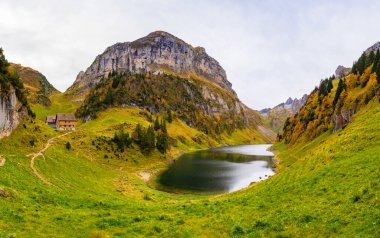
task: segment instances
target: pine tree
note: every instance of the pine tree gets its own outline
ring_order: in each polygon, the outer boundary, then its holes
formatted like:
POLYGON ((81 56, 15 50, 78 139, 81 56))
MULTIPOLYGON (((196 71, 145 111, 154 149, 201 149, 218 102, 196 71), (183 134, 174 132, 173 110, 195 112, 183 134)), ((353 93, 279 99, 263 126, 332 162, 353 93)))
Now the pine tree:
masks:
POLYGON ((170 109, 167 111, 167 121, 170 123, 172 123, 172 113, 170 109))
POLYGON ((364 51, 358 60, 357 65, 359 74, 361 75, 364 71, 366 67, 366 60, 367 56, 365 52, 364 51))
POLYGON ((157 137, 157 141, 156 146, 158 150, 162 153, 166 153, 169 147, 168 141, 168 137, 167 133, 161 132, 157 137))
POLYGON ((357 61, 354 61, 351 71, 351 73, 356 74, 357 74, 358 70, 357 63, 357 61))
POLYGON ((158 116, 157 116, 154 123, 154 130, 156 131, 160 129, 160 126, 158 116))
POLYGON ((106 106, 112 105, 113 103, 113 95, 111 89, 109 88, 105 97, 104 101, 103 101, 106 106))
POLYGON ((333 87, 333 83, 332 82, 335 78, 336 77, 332 77, 328 80, 327 89, 328 93, 330 93, 333 87))
POLYGON ((165 120, 161 120, 161 130, 163 133, 167 133, 166 121, 165 120))
POLYGON ((133 138, 136 143, 136 144, 141 145, 142 140, 144 136, 143 130, 140 124, 137 124, 137 125, 133 133, 133 138))
POLYGON ((375 54, 374 51, 369 52, 371 53, 366 57, 365 65, 365 69, 369 67, 370 65, 374 63, 375 58, 375 54))
POLYGON ((146 147, 145 149, 149 152, 151 152, 155 147, 155 137, 154 128, 151 126, 149 126, 146 133, 146 147))
POLYGON ((340 95, 344 89, 345 88, 344 83, 345 82, 341 79, 340 78, 338 85, 335 96, 333 102, 333 106, 334 108, 339 99, 340 95))

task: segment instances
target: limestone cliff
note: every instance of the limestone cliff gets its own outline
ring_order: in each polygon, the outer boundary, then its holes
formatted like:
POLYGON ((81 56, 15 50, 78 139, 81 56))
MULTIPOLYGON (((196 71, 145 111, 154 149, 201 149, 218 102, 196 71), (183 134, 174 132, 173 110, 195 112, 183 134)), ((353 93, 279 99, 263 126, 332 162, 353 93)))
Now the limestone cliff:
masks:
POLYGON ((73 85, 68 90, 77 89, 79 93, 86 92, 96 84, 103 77, 107 77, 111 72, 122 73, 128 72, 135 73, 145 73, 149 71, 154 74, 170 71, 186 76, 192 73, 207 79, 219 86, 235 94, 231 87, 232 85, 227 79, 226 73, 216 60, 209 56, 203 47, 194 47, 180 39, 168 33, 161 31, 155 31, 144 37, 132 42, 118 43, 109 47, 101 54, 97 56, 95 60, 87 70, 79 73, 73 85))
POLYGON ((11 90, 7 92, 0 92, 0 139, 11 134, 13 130, 17 127, 27 114, 27 109, 23 105, 17 98, 14 90, 11 90))

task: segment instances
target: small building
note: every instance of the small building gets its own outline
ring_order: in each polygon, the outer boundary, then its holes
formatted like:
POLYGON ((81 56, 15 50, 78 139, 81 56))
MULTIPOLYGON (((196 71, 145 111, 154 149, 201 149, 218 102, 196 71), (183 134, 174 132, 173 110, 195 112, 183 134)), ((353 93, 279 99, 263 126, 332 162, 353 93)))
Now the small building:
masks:
POLYGON ((71 113, 59 113, 54 116, 47 116, 46 119, 46 123, 51 126, 58 130, 75 130, 76 128, 76 123, 77 123, 75 115, 71 113))
POLYGON ((46 119, 46 124, 47 124, 55 128, 56 126, 56 116, 47 116, 46 119))

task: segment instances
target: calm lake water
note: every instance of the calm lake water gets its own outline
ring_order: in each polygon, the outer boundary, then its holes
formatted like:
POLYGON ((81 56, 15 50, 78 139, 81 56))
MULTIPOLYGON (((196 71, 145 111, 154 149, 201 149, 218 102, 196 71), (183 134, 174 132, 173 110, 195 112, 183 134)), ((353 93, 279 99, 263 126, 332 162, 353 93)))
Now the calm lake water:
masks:
POLYGON ((159 178, 159 183, 163 186, 165 190, 180 191, 214 193, 219 193, 232 192, 247 187, 253 182, 263 180, 274 174, 272 167, 272 163, 273 153, 266 150, 272 145, 268 144, 260 145, 245 145, 224 147, 184 154, 173 163, 167 170, 163 172, 159 178))

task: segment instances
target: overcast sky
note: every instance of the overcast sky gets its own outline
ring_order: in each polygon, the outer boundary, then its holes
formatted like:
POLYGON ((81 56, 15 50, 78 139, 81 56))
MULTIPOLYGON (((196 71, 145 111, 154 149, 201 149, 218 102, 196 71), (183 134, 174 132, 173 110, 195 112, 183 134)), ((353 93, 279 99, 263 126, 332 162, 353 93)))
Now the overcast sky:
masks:
POLYGON ((162 30, 169 32, 194 46, 204 46, 208 54, 217 59, 227 73, 228 78, 239 97, 244 103, 255 109, 274 106, 284 101, 289 97, 299 97, 311 91, 320 79, 332 75, 339 64, 351 66, 353 61, 368 47, 380 40, 380 1, 330 1, 269 1, 249 1, 195 0, 189 1, 159 0, 93 0, 89 1, 69 0, 62 1, 42 0, 19 1, 15 0, 0 0, 0 45, 9 61, 31 67, 43 73, 56 88, 63 91, 72 84, 80 70, 85 70, 105 48, 117 42, 133 41, 153 31, 162 30))

